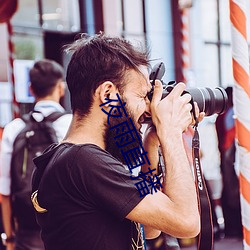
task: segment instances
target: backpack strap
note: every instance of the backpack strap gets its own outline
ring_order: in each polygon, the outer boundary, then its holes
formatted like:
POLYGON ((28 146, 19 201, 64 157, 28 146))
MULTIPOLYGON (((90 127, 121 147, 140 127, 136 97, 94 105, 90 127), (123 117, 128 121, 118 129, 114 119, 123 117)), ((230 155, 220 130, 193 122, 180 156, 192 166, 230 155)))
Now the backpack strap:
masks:
POLYGON ((56 111, 52 113, 46 117, 45 118, 46 121, 53 122, 60 118, 62 116, 68 113, 66 112, 64 112, 56 111))
POLYGON ((26 124, 31 118, 32 120, 32 114, 34 113, 38 113, 42 115, 46 121, 53 122, 60 118, 62 116, 66 114, 67 114, 67 112, 63 112, 57 111, 53 112, 49 115, 45 117, 42 113, 42 112, 34 110, 28 113, 29 114, 24 114, 21 118, 26 124))
MULTIPOLYGON (((49 141, 52 143, 57 143, 58 141, 55 131, 55 130, 52 125, 49 125, 52 123, 62 116, 66 114, 66 112, 62 112, 58 111, 53 112, 49 115, 45 117, 40 111, 33 110, 27 114, 25 114, 20 118, 26 123, 24 124, 29 124, 30 122, 35 123, 39 126, 42 132, 47 136, 49 141), (37 118, 33 115, 35 114, 37 114, 41 115, 41 118, 39 119, 35 119, 37 118)), ((29 141, 27 138, 26 143, 28 145, 29 145, 29 141)), ((26 130, 26 127, 23 129, 26 130)))
POLYGON ((57 143, 58 141, 58 140, 54 127, 53 128, 52 123, 58 119, 66 113, 63 112, 56 111, 45 117, 44 118, 42 122, 38 122, 38 125, 45 134, 52 144, 53 143, 57 143))

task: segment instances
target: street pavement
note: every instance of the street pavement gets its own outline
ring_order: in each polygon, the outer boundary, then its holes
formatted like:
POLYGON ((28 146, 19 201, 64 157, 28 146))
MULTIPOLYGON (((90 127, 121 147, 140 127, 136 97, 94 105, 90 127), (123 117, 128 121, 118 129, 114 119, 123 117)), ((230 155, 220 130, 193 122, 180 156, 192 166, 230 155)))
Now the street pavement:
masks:
MULTIPOLYGON (((223 238, 225 239, 220 239, 215 241, 214 244, 214 250, 243 250, 243 246, 242 239, 240 238, 223 238)), ((185 250, 197 250, 197 247, 195 246, 191 246, 189 247, 183 247, 180 249, 185 250)))

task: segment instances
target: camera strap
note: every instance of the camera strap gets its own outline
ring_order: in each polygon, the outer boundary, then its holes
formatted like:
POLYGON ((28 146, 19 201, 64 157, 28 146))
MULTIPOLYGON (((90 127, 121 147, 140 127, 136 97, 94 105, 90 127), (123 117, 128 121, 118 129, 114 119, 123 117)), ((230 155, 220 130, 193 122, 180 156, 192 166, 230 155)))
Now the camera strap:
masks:
POLYGON ((212 214, 210 201, 207 190, 204 177, 202 171, 200 161, 200 145, 198 129, 197 130, 198 125, 198 121, 194 114, 195 121, 196 119, 196 123, 194 126, 194 135, 192 141, 193 164, 194 170, 195 178, 197 193, 198 204, 199 208, 201 223, 201 230, 199 235, 198 236, 198 242, 197 249, 200 250, 212 250, 213 248, 213 231, 212 214))

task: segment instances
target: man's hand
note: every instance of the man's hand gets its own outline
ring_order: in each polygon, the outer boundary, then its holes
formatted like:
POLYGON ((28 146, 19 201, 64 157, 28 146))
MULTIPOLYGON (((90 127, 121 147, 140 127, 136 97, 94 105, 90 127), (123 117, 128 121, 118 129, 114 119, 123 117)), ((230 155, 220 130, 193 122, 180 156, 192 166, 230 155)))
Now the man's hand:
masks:
MULTIPOLYGON (((195 112, 196 117, 199 123, 200 122, 201 122, 205 116, 205 112, 200 112, 198 106, 196 102, 194 102, 195 112)), ((192 117, 192 122, 191 124, 192 126, 195 125, 196 122, 193 115, 192 117)))
POLYGON ((185 83, 178 83, 173 89, 166 97, 161 100, 163 89, 161 81, 156 81, 154 91, 153 97, 151 103, 151 110, 152 120, 156 128, 158 137, 164 136, 171 134, 180 134, 187 129, 190 124, 192 124, 192 113, 191 115, 192 106, 190 103, 191 98, 191 94, 186 94, 182 95, 185 88, 185 83))
MULTIPOLYGON (((2 209, 2 215, 4 230, 7 236, 8 237, 9 237, 14 234, 13 233, 14 231, 12 227, 12 209, 10 197, 9 195, 2 195, 2 205, 1 203, 2 209)), ((15 244, 12 242, 6 242, 6 250, 14 250, 15 248, 15 244)))
POLYGON ((144 139, 146 142, 146 144, 150 144, 152 146, 157 148, 157 150, 160 145, 159 140, 157 136, 155 126, 153 124, 149 124, 146 129, 144 135, 144 139))

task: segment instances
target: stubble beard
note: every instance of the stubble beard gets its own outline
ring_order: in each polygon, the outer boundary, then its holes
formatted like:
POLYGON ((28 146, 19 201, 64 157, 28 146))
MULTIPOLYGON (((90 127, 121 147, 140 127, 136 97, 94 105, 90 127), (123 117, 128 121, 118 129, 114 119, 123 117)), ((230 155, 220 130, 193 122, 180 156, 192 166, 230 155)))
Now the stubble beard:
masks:
MULTIPOLYGON (((142 134, 139 128, 136 127, 137 122, 134 115, 132 113, 128 107, 124 106, 125 110, 126 110, 127 116, 127 117, 123 112, 121 117, 115 117, 109 116, 109 125, 107 121, 106 126, 106 128, 104 134, 104 139, 106 147, 106 151, 108 151, 111 155, 124 164, 126 164, 126 162, 121 151, 126 152, 137 147, 141 148, 140 147, 140 143, 142 140, 142 134), (134 123, 135 130, 132 131, 133 136, 135 140, 122 147, 118 147, 117 142, 119 143, 117 139, 114 138, 119 134, 116 133, 116 129, 110 129, 113 127, 121 123, 126 122, 129 124, 130 129, 134 129, 129 118, 131 118, 133 125, 134 123)), ((121 98, 122 102, 124 102, 125 101, 121 98)))

